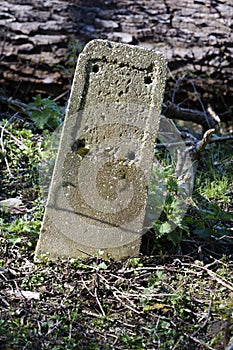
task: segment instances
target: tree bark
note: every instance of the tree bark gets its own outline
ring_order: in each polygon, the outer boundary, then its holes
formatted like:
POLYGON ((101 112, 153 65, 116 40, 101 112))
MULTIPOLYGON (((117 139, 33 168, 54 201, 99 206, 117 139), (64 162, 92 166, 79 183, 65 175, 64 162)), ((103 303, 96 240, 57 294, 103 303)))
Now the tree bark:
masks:
POLYGON ((9 0, 0 2, 0 84, 7 91, 8 95, 25 100, 35 94, 42 93, 55 97, 69 90, 76 59, 84 44, 94 38, 102 38, 141 46, 163 51, 168 61, 169 73, 168 86, 172 87, 173 95, 169 94, 165 97, 176 103, 183 103, 183 107, 202 108, 207 106, 207 100, 217 112, 229 117, 231 108, 233 109, 232 97, 233 93, 233 77, 232 72, 233 64, 233 0, 185 0, 181 2, 170 0, 143 0, 139 1, 127 0, 108 0, 104 1, 84 0, 63 1, 59 0, 9 0))

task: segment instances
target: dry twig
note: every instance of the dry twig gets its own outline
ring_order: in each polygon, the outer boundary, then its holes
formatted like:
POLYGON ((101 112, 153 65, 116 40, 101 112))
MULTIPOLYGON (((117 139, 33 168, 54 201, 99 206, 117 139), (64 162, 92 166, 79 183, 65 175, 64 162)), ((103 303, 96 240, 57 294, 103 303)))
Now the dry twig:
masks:
POLYGON ((11 177, 13 176, 11 171, 10 168, 8 160, 6 154, 6 149, 5 149, 3 137, 4 133, 7 123, 7 121, 4 127, 1 127, 2 130, 1 131, 0 141, 2 150, 3 157, 6 164, 7 170, 9 174, 10 178, 11 177))
POLYGON ((232 291, 233 291, 233 284, 229 282, 222 277, 218 276, 216 273, 209 269, 205 266, 193 264, 191 266, 195 267, 196 268, 201 269, 205 271, 216 281, 220 284, 222 285, 228 289, 232 291))
POLYGON ((199 111, 180 107, 175 104, 170 102, 171 103, 163 104, 164 111, 163 112, 164 114, 167 118, 180 120, 189 121, 193 122, 202 126, 204 132, 209 129, 217 127, 216 126, 216 122, 213 118, 209 113, 199 111))
POLYGON ((10 132, 6 129, 6 124, 5 126, 1 126, 0 124, 0 128, 2 131, 3 132, 9 135, 11 139, 13 139, 18 147, 20 147, 26 150, 28 150, 28 148, 22 141, 17 138, 10 132))

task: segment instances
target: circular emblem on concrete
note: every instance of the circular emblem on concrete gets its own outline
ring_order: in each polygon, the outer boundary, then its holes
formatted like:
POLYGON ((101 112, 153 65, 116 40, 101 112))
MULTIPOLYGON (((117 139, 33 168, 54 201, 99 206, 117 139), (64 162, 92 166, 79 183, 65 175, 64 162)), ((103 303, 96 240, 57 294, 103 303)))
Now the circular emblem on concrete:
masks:
POLYGON ((120 124, 112 124, 110 125, 102 125, 86 131, 86 133, 81 134, 78 139, 74 140, 69 151, 65 157, 63 168, 63 189, 64 195, 69 204, 70 208, 84 220, 93 225, 104 227, 121 227, 137 218, 145 208, 146 204, 148 182, 143 171, 140 166, 139 143, 144 137, 144 132, 135 126, 120 124))

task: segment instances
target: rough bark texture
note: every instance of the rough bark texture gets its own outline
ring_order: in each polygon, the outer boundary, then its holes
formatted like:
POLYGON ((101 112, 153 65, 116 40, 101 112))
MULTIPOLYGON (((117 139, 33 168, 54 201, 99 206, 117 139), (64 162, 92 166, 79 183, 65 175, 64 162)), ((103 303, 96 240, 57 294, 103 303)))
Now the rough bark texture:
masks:
POLYGON ((0 35, 1 39, 0 54, 0 83, 11 95, 25 99, 27 95, 34 95, 39 92, 45 92, 52 96, 56 96, 69 89, 72 76, 72 67, 76 60, 76 55, 87 41, 94 38, 105 38, 116 41, 125 42, 158 49, 164 52, 167 58, 171 74, 175 79, 170 79, 171 86, 178 77, 186 77, 179 87, 179 100, 186 98, 195 100, 197 96, 193 91, 193 82, 202 99, 212 101, 213 107, 222 112, 227 111, 232 104, 233 86, 233 4, 232 0, 185 0, 181 2, 172 0, 143 0, 139 1, 129 0, 108 0, 104 1, 84 0, 63 1, 55 0, 9 0, 0 2, 0 35))

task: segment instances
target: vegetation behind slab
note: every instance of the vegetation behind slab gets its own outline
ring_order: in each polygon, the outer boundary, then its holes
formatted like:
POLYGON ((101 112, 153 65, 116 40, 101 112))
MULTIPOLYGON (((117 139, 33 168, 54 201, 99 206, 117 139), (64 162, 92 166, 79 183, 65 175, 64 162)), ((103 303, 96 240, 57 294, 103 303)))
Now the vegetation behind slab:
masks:
MULTIPOLYGON (((194 189, 185 215, 181 217, 175 230, 169 231, 169 215, 176 210, 178 201, 178 184, 174 169, 174 161, 164 147, 157 147, 155 155, 160 164, 160 172, 153 173, 157 180, 152 186, 150 194, 153 200, 153 189, 158 196, 165 186, 166 194, 162 213, 144 237, 140 256, 121 261, 103 260, 100 255, 84 260, 73 259, 51 263, 47 258, 42 264, 33 264, 33 258, 44 209, 44 200, 41 190, 41 168, 45 163, 49 178, 53 160, 51 154, 55 154, 57 138, 49 145, 51 132, 61 121, 61 108, 48 98, 42 99, 38 96, 27 107, 27 116, 7 114, 0 124, 1 145, 0 164, 2 171, 1 181, 0 256, 0 349, 54 349, 224 349, 231 343, 233 335, 233 251, 232 162, 233 146, 230 140, 209 143, 199 157, 194 189), (46 110, 43 116, 38 112, 42 109, 46 110)), ((219 136, 226 136, 230 126, 222 125, 219 136)))

